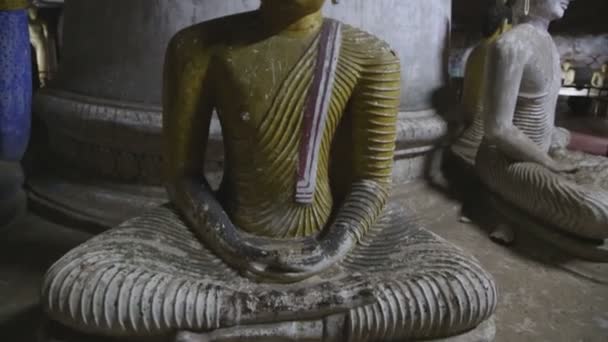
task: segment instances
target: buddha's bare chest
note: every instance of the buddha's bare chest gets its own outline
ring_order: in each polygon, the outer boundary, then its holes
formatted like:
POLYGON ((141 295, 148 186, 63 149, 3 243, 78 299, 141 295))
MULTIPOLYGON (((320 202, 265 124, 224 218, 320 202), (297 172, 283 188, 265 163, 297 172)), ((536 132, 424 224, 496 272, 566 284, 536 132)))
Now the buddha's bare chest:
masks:
POLYGON ((531 40, 530 48, 531 56, 524 70, 522 80, 521 91, 525 94, 545 94, 550 98, 556 96, 559 91, 561 80, 561 71, 559 54, 552 40, 548 37, 542 36, 531 40))
POLYGON ((541 37, 531 45, 532 55, 524 71, 521 88, 514 117, 514 124, 539 145, 546 149, 550 143, 555 121, 555 110, 561 84, 561 71, 558 51, 553 42, 550 38, 541 37))
POLYGON ((310 40, 297 40, 280 37, 244 46, 231 46, 225 48, 216 59, 216 84, 220 90, 218 108, 223 114, 226 121, 240 121, 244 118, 252 125, 256 126, 262 121, 283 87, 286 79, 301 59, 310 44, 310 40))

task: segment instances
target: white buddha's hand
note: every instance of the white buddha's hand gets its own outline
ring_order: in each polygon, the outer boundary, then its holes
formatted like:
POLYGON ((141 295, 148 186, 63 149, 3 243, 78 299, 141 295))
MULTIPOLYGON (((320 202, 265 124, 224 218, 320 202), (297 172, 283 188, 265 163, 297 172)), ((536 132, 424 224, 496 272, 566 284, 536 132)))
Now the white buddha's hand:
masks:
POLYGON ((579 167, 576 165, 569 162, 559 161, 552 160, 554 161, 549 166, 549 167, 553 172, 562 173, 574 173, 578 171, 579 167))

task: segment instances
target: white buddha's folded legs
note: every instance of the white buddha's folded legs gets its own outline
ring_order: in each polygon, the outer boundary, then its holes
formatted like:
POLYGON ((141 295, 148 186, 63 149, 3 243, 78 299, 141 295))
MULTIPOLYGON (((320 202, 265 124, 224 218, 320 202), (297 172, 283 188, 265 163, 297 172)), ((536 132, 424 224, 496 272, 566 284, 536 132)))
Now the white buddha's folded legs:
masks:
POLYGON ((608 170, 606 164, 591 156, 572 152, 562 153, 560 158, 567 159, 580 167, 579 172, 572 174, 558 174, 536 163, 518 162, 511 160, 492 147, 488 146, 484 143, 481 147, 477 159, 476 165, 477 171, 483 183, 493 192, 507 202, 530 215, 534 218, 563 231, 585 238, 602 240, 608 238, 608 192, 606 183, 608 178, 604 176, 608 170), (575 161, 575 156, 580 159, 575 161))

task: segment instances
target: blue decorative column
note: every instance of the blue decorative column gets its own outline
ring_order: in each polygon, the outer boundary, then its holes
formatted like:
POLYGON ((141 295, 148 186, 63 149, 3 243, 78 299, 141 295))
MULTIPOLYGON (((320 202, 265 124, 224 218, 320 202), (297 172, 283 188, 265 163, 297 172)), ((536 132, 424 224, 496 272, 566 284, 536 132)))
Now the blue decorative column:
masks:
POLYGON ((6 0, 0 0, 0 159, 6 161, 20 161, 25 151, 29 140, 31 116, 32 88, 31 52, 28 28, 28 20, 27 13, 24 7, 28 4, 24 1, 6 0))
POLYGON ((30 135, 32 96, 32 69, 31 52, 28 28, 28 18, 26 9, 28 4, 27 0, 0 0, 0 225, 5 225, 25 210, 25 195, 22 189, 24 179, 20 163, 27 147, 30 135))

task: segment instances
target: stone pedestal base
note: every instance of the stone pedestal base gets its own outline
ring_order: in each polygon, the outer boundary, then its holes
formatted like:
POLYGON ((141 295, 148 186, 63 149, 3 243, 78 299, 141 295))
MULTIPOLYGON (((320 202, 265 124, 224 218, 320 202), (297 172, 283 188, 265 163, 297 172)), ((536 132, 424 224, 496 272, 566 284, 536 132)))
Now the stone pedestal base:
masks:
POLYGON ((29 180, 28 186, 31 209, 36 213, 49 219, 77 229, 94 233, 99 233, 117 225, 130 218, 141 214, 151 208, 159 206, 167 202, 164 189, 160 187, 127 185, 100 181, 87 181, 82 179, 50 176, 51 177, 39 177, 29 180))
MULTIPOLYGON (((66 328, 60 326, 56 323, 47 322, 41 329, 41 338, 39 342, 174 342, 173 337, 146 338, 138 339, 128 338, 130 339, 116 339, 90 336, 76 333, 66 328)), ((494 342, 496 334, 496 327, 494 317, 479 325, 476 329, 458 336, 442 339, 426 340, 426 342, 494 342)), ((221 341, 199 341, 202 342, 223 342, 221 341)), ((283 341, 290 342, 292 341, 283 341)))
POLYGON ((441 142, 448 132, 448 127, 446 121, 437 114, 436 110, 429 110, 417 112, 400 112, 397 129, 397 143, 395 157, 395 164, 393 172, 393 181, 397 184, 407 183, 416 180, 426 178, 432 173, 438 171, 439 165, 434 162, 433 153, 439 146, 441 142))
MULTIPOLYGON (((34 147, 39 160, 47 160, 36 164, 28 178, 28 189, 33 211, 77 229, 98 232, 108 229, 147 210, 167 202, 166 194, 162 185, 162 168, 161 146, 162 117, 160 107, 120 101, 111 101, 53 89, 44 89, 37 94, 35 103, 36 111, 43 114, 44 122, 48 129, 48 140, 34 147)), ((217 186, 221 180, 222 160, 221 131, 216 120, 212 125, 208 154, 216 157, 207 159, 208 177, 211 184, 217 186)))

